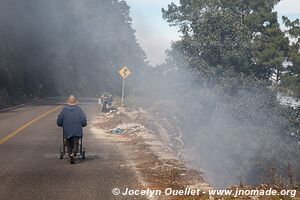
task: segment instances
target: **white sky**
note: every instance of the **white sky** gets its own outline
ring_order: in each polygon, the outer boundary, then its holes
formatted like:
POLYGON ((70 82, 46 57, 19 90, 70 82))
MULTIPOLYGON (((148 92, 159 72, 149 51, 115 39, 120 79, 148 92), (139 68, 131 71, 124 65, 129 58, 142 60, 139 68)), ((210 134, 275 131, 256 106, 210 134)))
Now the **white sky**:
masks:
MULTIPOLYGON (((171 0, 126 0, 128 4, 131 8, 131 16, 133 19, 133 28, 137 31, 136 35, 141 46, 146 53, 149 60, 151 64, 158 64, 164 62, 165 56, 165 50, 169 48, 171 41, 178 40, 180 36, 175 27, 169 27, 166 21, 162 20, 161 8, 167 8, 167 5, 173 1, 171 0)), ((300 18, 300 0, 282 0, 275 8, 276 12, 277 10, 281 19, 281 15, 285 15, 292 19, 300 18)), ((178 4, 179 0, 173 0, 174 3, 178 4)))

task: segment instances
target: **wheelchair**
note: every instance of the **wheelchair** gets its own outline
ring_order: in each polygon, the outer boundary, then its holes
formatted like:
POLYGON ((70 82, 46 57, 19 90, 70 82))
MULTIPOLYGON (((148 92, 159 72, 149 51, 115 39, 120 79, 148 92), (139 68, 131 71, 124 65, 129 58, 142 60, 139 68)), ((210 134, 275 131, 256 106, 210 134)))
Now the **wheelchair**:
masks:
MULTIPOLYGON (((79 139, 78 150, 75 156, 77 156, 79 152, 79 156, 79 157, 83 159, 85 159, 85 148, 83 146, 83 137, 80 137, 79 139)), ((63 144, 61 148, 60 146, 60 159, 63 159, 65 155, 67 152, 67 146, 66 139, 67 138, 63 137, 63 144)))

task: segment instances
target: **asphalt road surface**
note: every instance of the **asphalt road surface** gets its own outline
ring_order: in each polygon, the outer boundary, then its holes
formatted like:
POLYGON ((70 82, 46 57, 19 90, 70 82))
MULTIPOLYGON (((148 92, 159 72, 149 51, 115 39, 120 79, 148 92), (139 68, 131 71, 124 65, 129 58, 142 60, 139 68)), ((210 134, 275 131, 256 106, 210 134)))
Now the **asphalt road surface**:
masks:
MULTIPOLYGON (((40 200, 45 199, 66 200, 70 199, 75 200, 93 200, 126 199, 143 199, 142 197, 122 196, 115 196, 111 193, 113 188, 136 188, 139 184, 134 173, 131 169, 120 166, 126 162, 125 158, 121 155, 118 148, 113 145, 101 143, 101 139, 97 139, 90 130, 91 122, 84 131, 84 143, 87 158, 84 160, 80 160, 74 165, 69 164, 67 159, 59 160, 59 149, 62 143, 62 129, 56 126, 56 119, 63 103, 62 99, 56 98, 52 98, 47 100, 0 113, 0 200, 7 200, 13 199, 20 200, 40 200)), ((86 114, 89 122, 93 121, 97 116, 97 103, 87 99, 84 100, 80 99, 80 105, 86 114)))

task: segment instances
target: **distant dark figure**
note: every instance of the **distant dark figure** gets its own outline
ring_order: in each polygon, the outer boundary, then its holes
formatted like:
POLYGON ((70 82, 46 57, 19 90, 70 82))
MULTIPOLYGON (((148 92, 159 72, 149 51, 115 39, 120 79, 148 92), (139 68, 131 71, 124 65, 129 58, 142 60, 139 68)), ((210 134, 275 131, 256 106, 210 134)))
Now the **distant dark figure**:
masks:
POLYGON ((78 101, 74 95, 71 95, 68 100, 66 105, 58 116, 57 123, 58 126, 63 127, 63 135, 66 140, 66 143, 71 164, 74 164, 76 155, 78 150, 78 148, 79 138, 83 137, 83 131, 82 127, 86 127, 87 125, 86 115, 84 113, 78 105, 78 101))
POLYGON ((107 93, 102 94, 98 100, 98 104, 100 104, 100 111, 103 112, 109 112, 108 106, 112 106, 113 101, 113 97, 110 93, 106 92, 107 93))

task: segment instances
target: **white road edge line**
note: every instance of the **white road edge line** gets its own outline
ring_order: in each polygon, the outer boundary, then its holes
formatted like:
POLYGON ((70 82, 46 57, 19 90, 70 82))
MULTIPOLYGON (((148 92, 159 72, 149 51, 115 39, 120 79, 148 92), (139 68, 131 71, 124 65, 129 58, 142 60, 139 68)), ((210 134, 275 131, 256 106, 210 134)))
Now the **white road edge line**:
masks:
POLYGON ((11 107, 2 109, 1 111, 0 109, 0 112, 4 112, 18 108, 22 107, 23 106, 29 105, 35 103, 47 100, 51 98, 52 97, 48 97, 46 98, 37 100, 28 102, 23 104, 18 105, 11 107))

